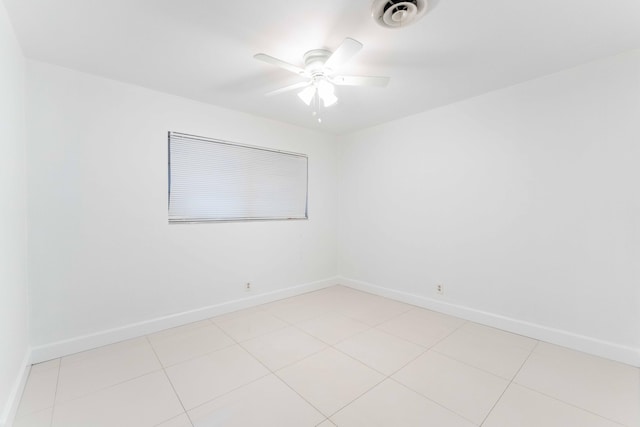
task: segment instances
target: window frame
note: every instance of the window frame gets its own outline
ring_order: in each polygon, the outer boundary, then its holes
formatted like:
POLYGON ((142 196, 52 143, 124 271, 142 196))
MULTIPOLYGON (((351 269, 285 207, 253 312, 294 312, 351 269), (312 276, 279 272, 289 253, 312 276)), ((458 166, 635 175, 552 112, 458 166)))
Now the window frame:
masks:
POLYGON ((308 203, 309 197, 309 172, 308 155, 306 154, 276 149, 253 145, 234 142, 221 139, 206 137, 173 131, 169 131, 167 135, 168 161, 167 165, 168 189, 167 211, 169 224, 189 224, 212 223, 239 222, 272 221, 303 220, 309 220, 309 215, 308 203), (172 165, 171 160, 171 142, 172 136, 196 140, 215 144, 224 145, 246 149, 251 149, 301 158, 305 159, 305 183, 304 188, 305 192, 304 215, 299 217, 271 216, 240 217, 218 218, 171 218, 171 182, 172 178, 171 169, 172 165))

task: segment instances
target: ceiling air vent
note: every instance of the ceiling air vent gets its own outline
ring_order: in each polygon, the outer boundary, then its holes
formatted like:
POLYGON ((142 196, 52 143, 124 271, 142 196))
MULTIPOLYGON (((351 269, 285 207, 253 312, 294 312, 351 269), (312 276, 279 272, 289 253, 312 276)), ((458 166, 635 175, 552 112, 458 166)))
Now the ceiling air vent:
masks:
POLYGON ((421 18, 427 12, 427 0, 374 0, 372 8, 372 15, 375 21, 380 25, 387 28, 401 28, 409 25, 421 18))

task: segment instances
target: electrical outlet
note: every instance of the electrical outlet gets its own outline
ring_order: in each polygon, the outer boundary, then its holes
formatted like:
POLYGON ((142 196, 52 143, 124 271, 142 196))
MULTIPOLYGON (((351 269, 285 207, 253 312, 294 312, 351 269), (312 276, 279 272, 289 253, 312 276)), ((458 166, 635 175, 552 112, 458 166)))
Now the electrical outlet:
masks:
POLYGON ((246 292, 250 292, 251 290, 251 283, 249 282, 247 282, 245 286, 245 290, 246 292))
POLYGON ((436 286, 436 290, 437 294, 442 295, 444 294, 444 285, 442 284, 437 284, 436 286))

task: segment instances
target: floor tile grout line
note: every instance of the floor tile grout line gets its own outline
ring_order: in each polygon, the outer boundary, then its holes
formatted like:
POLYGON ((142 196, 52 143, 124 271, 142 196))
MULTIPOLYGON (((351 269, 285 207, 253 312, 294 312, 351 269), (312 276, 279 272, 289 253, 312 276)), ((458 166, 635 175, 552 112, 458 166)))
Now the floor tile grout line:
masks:
POLYGON ((331 348, 331 346, 326 344, 327 343, 321 342, 326 346, 322 348, 312 352, 307 355, 306 355, 300 359, 296 360, 276 369, 272 371, 275 375, 277 372, 290 367, 296 364, 316 355, 330 348, 331 348))
MULTIPOLYGON (((238 346, 252 358, 262 365, 270 373, 268 374, 262 375, 255 379, 251 381, 234 388, 216 397, 191 409, 192 410, 199 406, 217 399, 230 393, 240 388, 253 383, 273 373, 267 366, 258 359, 242 345, 242 341, 237 340, 226 331, 222 328, 218 326, 222 332, 235 342, 234 346, 238 346)), ((216 353, 215 352, 207 353, 209 354, 216 353)), ((276 332, 276 330, 270 332, 276 332)), ((228 348, 232 346, 226 347, 228 348)))
POLYGON ((405 314, 414 309, 414 307, 412 306, 408 306, 410 307, 406 310, 400 313, 394 315, 386 319, 374 324, 373 325, 360 319, 355 316, 345 313, 338 311, 332 310, 335 312, 358 322, 366 324, 371 327, 376 327, 382 324, 395 319, 405 314))
MULTIPOLYGON (((321 342, 327 346, 324 348, 310 354, 284 367, 282 367, 276 370, 272 370, 262 362, 247 349, 241 344, 243 343, 237 340, 237 344, 259 362, 273 375, 301 398, 322 415, 328 420, 330 417, 342 409, 342 408, 332 414, 328 416, 318 408, 310 402, 289 384, 282 378, 276 372, 284 369, 288 366, 298 363, 311 357, 317 354, 330 348, 339 351, 343 354, 345 354, 334 347, 334 345, 326 342, 302 329, 295 324, 283 319, 279 318, 281 320, 287 323, 301 332, 313 337, 321 342)), ((334 312, 330 310, 314 318, 318 318, 325 314, 329 312, 334 312)), ((380 383, 378 383, 363 393, 364 394, 369 391, 374 387, 380 383)), ((348 403, 345 407, 360 397, 360 395, 353 400, 348 403)), ((369 330, 373 328, 367 324, 369 330)), ((266 333, 261 336, 267 335, 269 333, 266 333)), ((368 365, 363 364, 364 366, 368 367, 368 365)), ((387 378, 383 378, 382 382, 387 378)), ((277 317, 277 315, 273 314, 272 315, 277 317)), ((281 328, 277 330, 284 329, 281 328)), ((275 330, 271 332, 276 332, 275 330)), ((362 364, 359 360, 358 362, 362 364)), ((216 399, 220 397, 219 395, 216 399)), ((352 358, 351 356, 347 355, 348 356, 352 358)), ((245 340, 243 341, 249 341, 245 340)))
POLYGON ((177 326, 164 329, 154 332, 143 335, 147 337, 149 342, 151 343, 156 340, 161 341, 171 338, 182 333, 200 330, 209 326, 217 326, 210 321, 210 318, 204 318, 206 319, 191 322, 177 326), (178 331, 178 330, 197 323, 203 323, 207 322, 208 324, 190 328, 186 331, 178 331), (159 338, 151 338, 158 335, 162 334, 168 331, 172 331, 176 330, 175 332, 166 336, 159 338))
MULTIPOLYGON (((280 377, 277 375, 276 371, 272 370, 255 356, 244 347, 239 341, 235 343, 246 352, 266 369, 267 369, 268 373, 252 380, 246 383, 240 385, 222 394, 197 405, 190 409, 190 411, 214 401, 223 397, 239 389, 254 383, 267 377, 271 375, 276 378, 299 396, 312 407, 322 415, 325 416, 321 411, 309 402, 301 395, 280 377)), ((325 349, 323 349, 313 353, 315 354, 325 349)))
POLYGON ((430 350, 441 342, 448 338, 460 329, 466 324, 470 322, 464 319, 456 318, 463 321, 462 323, 454 328, 448 333, 429 345, 425 345, 402 337, 396 334, 380 329, 379 330, 395 337, 419 346, 425 348, 426 350, 430 350))
MULTIPOLYGON (((144 338, 151 348, 161 368, 147 372, 114 384, 94 390, 90 392, 61 403, 70 402, 87 396, 96 392, 108 389, 142 377, 154 373, 162 371, 169 382, 189 421, 193 425, 192 421, 189 414, 166 371, 165 367, 162 363, 147 334, 144 338)), ((261 376, 249 382, 234 388, 218 396, 190 409, 191 410, 217 399, 236 390, 259 380, 271 374, 275 374, 252 354, 238 341, 221 328, 220 328, 222 332, 235 342, 234 343, 224 347, 190 359, 188 360, 192 360, 198 357, 202 357, 231 347, 236 345, 240 347, 267 369, 269 373, 261 376)), ((168 368, 187 361, 183 361, 166 367, 168 368)), ((61 370, 61 363, 58 369, 61 370)), ((180 414, 177 415, 169 419, 174 418, 180 414)), ((169 421, 167 419, 161 422, 169 421)), ((281 382, 283 380, 278 377, 281 382)))
POLYGON ((185 412, 172 417, 161 422, 157 424, 154 424, 153 427, 157 427, 161 426, 166 423, 170 421, 174 420, 178 418, 182 415, 185 415, 191 426, 192 427, 193 427, 193 425, 187 413, 185 412))
MULTIPOLYGON (((439 355, 464 365, 468 367, 473 368, 482 372, 503 380, 510 383, 514 377, 511 378, 504 377, 488 370, 484 368, 474 365, 468 362, 442 352, 433 348, 429 349, 429 350, 439 355)), ((514 374, 514 376, 518 373, 522 366, 521 364, 514 374)), ((522 363, 527 360, 529 356, 528 354, 522 363)))
POLYGON ((282 383, 297 395, 311 407, 317 411, 320 414, 325 417, 325 420, 328 419, 328 416, 313 404, 301 394, 296 390, 288 383, 274 372, 272 374, 282 383))
MULTIPOLYGON (((234 345, 238 345, 239 346, 252 357, 265 367, 269 372, 274 373, 274 372, 247 349, 242 343, 255 339, 284 330, 288 327, 294 327, 294 325, 283 319, 279 319, 288 324, 289 325, 269 331, 257 336, 244 340, 239 340, 234 337, 221 327, 215 323, 212 317, 210 320, 228 337, 235 343, 225 348, 228 348, 234 345)), ((276 316, 264 310, 262 311, 275 317, 276 316)), ((206 354, 211 354, 217 351, 217 350, 208 353, 206 354)))
MULTIPOLYGON (((124 384, 161 371, 164 371, 164 368, 160 367, 162 368, 152 370, 136 376, 128 378, 125 380, 92 390, 83 394, 64 401, 58 402, 54 401, 54 405, 52 407, 52 415, 51 426, 53 422, 53 415, 56 407, 62 404, 67 404, 86 397, 99 392, 107 390, 120 385, 124 384)), ((56 385, 56 397, 57 395, 58 382, 56 385)), ((59 369, 62 367, 60 365, 59 369)))
MULTIPOLYGON (((119 351, 116 349, 108 348, 114 346, 126 346, 132 346, 141 345, 143 342, 147 344, 146 334, 142 334, 132 338, 128 338, 113 342, 109 344, 104 344, 97 347, 92 348, 85 350, 79 351, 59 357, 61 365, 65 359, 77 357, 82 354, 95 352, 99 353, 99 349, 100 350, 106 351, 107 354, 119 351)), ((83 361, 92 356, 90 355, 86 356, 77 360, 72 360, 67 362, 68 364, 73 365, 83 361)), ((105 355, 103 352, 103 356, 105 355)))
MULTIPOLYGON (((198 356, 166 366, 163 365, 150 339, 149 335, 144 335, 146 343, 150 346, 165 375, 170 383, 189 421, 193 424, 186 409, 167 374, 166 369, 199 357, 214 353, 236 345, 240 347, 259 363, 266 368, 269 373, 245 384, 239 386, 196 407, 200 406, 217 399, 243 387, 260 380, 271 374, 286 385, 312 407, 316 409, 320 414, 325 415, 316 408, 279 376, 276 372, 309 358, 329 348, 337 351, 344 355, 382 375, 383 379, 362 393, 329 416, 325 416, 325 421, 333 422, 329 418, 353 403, 382 383, 387 380, 393 381, 435 403, 453 413, 460 416, 454 411, 432 400, 395 379, 393 376, 420 357, 432 350, 434 352, 451 359, 505 380, 509 380, 508 384, 491 408, 479 426, 484 425, 489 417, 503 397, 508 389, 514 384, 541 395, 570 406, 621 426, 623 425, 616 421, 612 420, 607 417, 591 411, 517 382, 516 378, 524 367, 534 354, 539 345, 543 341, 535 340, 535 344, 529 351, 527 356, 511 379, 499 376, 482 368, 473 365, 450 356, 435 349, 438 344, 468 324, 477 324, 469 320, 457 318, 464 321, 449 333, 432 344, 428 347, 418 344, 392 333, 377 328, 385 323, 397 318, 409 312, 413 309, 433 311, 429 309, 398 301, 411 307, 409 309, 397 314, 390 318, 375 324, 364 322, 356 317, 349 315, 346 311, 332 310, 328 310, 310 319, 294 322, 279 316, 274 312, 270 312, 268 309, 262 308, 251 314, 265 313, 278 319, 288 325, 245 340, 238 340, 231 336, 217 323, 211 318, 204 319, 214 326, 231 339, 233 343, 198 356), (417 356, 389 375, 383 373, 354 357, 336 347, 340 343, 371 330, 375 329, 401 340, 417 345, 423 349, 417 356), (323 343, 325 347, 307 355, 301 359, 274 370, 271 369, 262 362, 242 344, 252 339, 262 337, 269 334, 277 332, 287 327, 294 327, 299 331, 318 340, 323 343), (328 343, 300 328, 297 324, 321 317, 330 312, 335 313, 339 315, 367 325, 367 329, 358 332, 346 338, 340 340, 334 343, 328 343)), ((92 391, 60 403, 70 402, 87 396, 94 393, 108 389, 159 371, 159 369, 150 371, 145 373, 92 391)), ((54 412, 58 405, 57 398, 59 390, 61 369, 63 357, 59 357, 58 374, 56 382, 50 425, 53 426, 54 412)), ((321 292, 324 290, 316 290, 318 291, 307 292, 301 295, 317 292, 321 292)), ((394 301, 396 300, 384 297, 380 297, 394 301)), ((288 297, 292 299, 300 295, 288 297)), ((357 291, 366 294, 370 294, 367 292, 357 291)), ((521 335, 526 338, 532 339, 532 338, 521 335)), ((130 340, 124 340, 119 342, 125 342, 130 340)), ((267 303, 258 306, 265 306, 267 303)), ((252 315, 247 312, 247 316, 252 315)), ((495 328, 500 331, 504 331, 503 330, 495 328)))
MULTIPOLYGON (((405 363, 400 367, 395 370, 390 374, 380 371, 374 367, 344 351, 335 345, 339 344, 347 339, 345 339, 330 347, 359 363, 379 373, 387 378, 390 378, 397 373, 397 372, 405 367, 427 352, 430 349, 418 345, 421 349, 420 353, 405 363)), ((417 344, 409 342, 412 344, 417 345, 417 344)))
MULTIPOLYGON (((529 353, 522 363, 520 367, 509 381, 509 383, 503 392, 480 425, 481 427, 511 384, 514 383, 553 399, 594 415, 619 425, 624 426, 616 421, 604 416, 552 396, 546 394, 534 389, 522 385, 516 382, 515 379, 524 365, 529 359, 541 341, 527 336, 492 327, 487 325, 483 325, 499 331, 530 339, 535 341, 535 344, 530 350, 523 347, 517 347, 523 350, 528 350, 529 353)), ((422 355, 431 350, 445 356, 471 367, 478 369, 484 372, 505 380, 507 379, 481 368, 455 358, 434 349, 435 346, 461 328, 465 325, 470 324, 477 324, 479 323, 453 316, 451 316, 465 321, 449 334, 430 346, 423 352, 411 361, 401 367, 388 377, 389 378, 397 382, 397 380, 390 378, 397 372, 422 355)), ((376 328, 380 325, 395 318, 407 313, 410 309, 389 319, 378 324, 371 327, 376 328)), ((407 341, 407 340, 394 334, 384 331, 382 331, 391 335, 404 340, 407 341)), ((414 308, 419 309, 433 311, 419 306, 413 306, 414 308)), ((365 364, 367 366, 379 373, 376 369, 370 366, 365 364)), ((352 336, 355 336, 367 331, 362 331, 352 336)), ((350 338, 345 338, 339 342, 341 342, 350 338)), ((441 405, 440 405, 450 411, 452 410, 441 405)), ((408 341, 414 344, 418 344, 411 341, 408 341)), ((340 313, 348 317, 346 314, 340 313)), ((340 351, 337 347, 336 350, 340 351)), ((357 360, 362 363, 364 362, 357 360)), ((460 415, 453 411, 452 412, 460 415)), ((355 320, 359 319, 353 318, 355 320)), ((415 392, 412 388, 411 390, 415 392)))
MULTIPOLYGON (((292 387, 282 378, 275 372, 285 368, 281 368, 275 371, 270 369, 268 366, 261 361, 248 350, 243 346, 239 344, 243 350, 247 352, 252 357, 260 363, 269 371, 268 375, 272 375, 284 384, 306 402, 320 414, 325 415, 322 411, 310 402, 296 390, 292 387)), ((307 356, 301 360, 305 359, 324 350, 326 350, 322 349, 312 354, 307 356)), ((289 365, 292 365, 298 362, 294 362, 289 365)), ((264 378, 263 376, 259 379, 264 378)))
MULTIPOLYGON (((452 335, 471 321, 463 320, 463 322, 449 333, 441 338, 431 345, 427 347, 416 343, 411 343, 418 345, 425 350, 387 376, 386 380, 390 380, 417 394, 453 414, 474 424, 476 422, 467 418, 467 417, 440 403, 412 388, 393 377, 393 376, 413 362, 430 351, 434 351, 433 348, 438 344, 452 335)), ((394 333, 389 335, 395 336, 394 333)), ((396 336, 398 338, 402 338, 396 336)))
POLYGON ((255 355, 250 350, 246 348, 243 344, 249 341, 267 336, 268 335, 276 333, 287 328, 282 328, 272 331, 266 333, 262 335, 249 339, 241 341, 237 341, 234 345, 238 345, 242 348, 247 352, 267 369, 274 374, 278 371, 308 358, 320 352, 325 350, 331 346, 331 345, 307 332, 296 327, 296 326, 292 324, 286 327, 291 327, 304 334, 309 337, 313 338, 323 345, 324 347, 310 353, 301 358, 291 362, 278 368, 274 370, 269 367, 264 363, 255 355))
MULTIPOLYGON (((249 340, 239 341, 237 340, 229 334, 224 329, 219 328, 230 338, 251 357, 263 366, 268 372, 268 373, 257 378, 247 383, 238 386, 212 399, 210 399, 190 409, 191 410, 195 409, 208 403, 214 401, 239 389, 272 375, 284 384, 317 411, 322 415, 325 415, 322 412, 301 395, 287 383, 265 364, 261 361, 242 345, 242 342, 249 340)), ((315 354, 325 349, 322 349, 312 354, 315 354)), ((270 333, 278 331, 276 330, 269 332, 270 333)), ((261 336, 267 335, 268 333, 266 333, 261 336)), ((283 327, 277 330, 284 329, 283 327)), ((188 412, 187 415, 189 418, 188 412)), ((305 357, 309 357, 310 355, 305 357)))
POLYGON ((56 401, 57 397, 60 378, 61 369, 62 365, 62 358, 58 358, 58 373, 56 379, 56 384, 54 394, 53 403, 50 422, 48 426, 53 427, 54 413, 55 415, 56 405, 56 401))
POLYGON ((482 427, 503 397, 504 395, 514 382, 515 379, 519 373, 533 354, 538 345, 540 341, 536 341, 536 344, 532 348, 527 356, 509 382, 498 398, 494 403, 482 421, 479 425, 479 427, 482 427))
POLYGON ((524 385, 513 380, 513 384, 514 384, 520 387, 525 388, 530 391, 566 405, 598 417, 618 425, 622 427, 632 427, 609 418, 601 414, 592 411, 569 402, 563 400, 556 397, 535 389, 529 386, 524 385))
POLYGON ((84 398, 95 393, 109 389, 119 385, 121 385, 131 381, 136 380, 148 375, 159 372, 163 370, 162 365, 161 367, 126 379, 118 382, 92 390, 83 394, 61 402, 57 402, 56 405, 65 404, 75 401, 79 399, 84 398))
MULTIPOLYGON (((350 358, 368 368, 382 375, 383 379, 371 387, 342 407, 327 417, 327 419, 334 415, 354 402, 380 384, 388 379, 392 379, 391 377, 400 370, 430 350, 434 346, 454 333, 470 321, 463 320, 462 323, 453 329, 447 334, 428 347, 410 341, 391 333, 377 329, 378 326, 394 319, 414 309, 413 307, 397 315, 375 325, 371 325, 334 310, 330 310, 314 318, 318 318, 327 313, 332 312, 342 316, 359 322, 368 325, 367 329, 361 331, 343 339, 335 343, 328 343, 300 328, 297 324, 307 321, 305 320, 290 325, 302 332, 312 336, 326 344, 327 348, 331 348, 350 358), (337 348, 336 345, 359 334, 372 330, 375 329, 393 337, 418 346, 424 349, 419 354, 389 375, 383 373, 337 348)), ((285 381, 277 375, 275 371, 271 371, 275 375, 302 398, 315 408, 316 407, 309 402, 285 381)), ((324 350, 320 350, 290 364, 289 366, 302 361, 324 350)), ((425 396, 422 396, 453 413, 466 419, 449 408, 447 408, 437 402, 435 402, 425 396)), ((315 409, 322 414, 318 408, 315 409)), ((282 367, 277 370, 286 368, 282 367)), ((415 308, 420 309, 420 306, 415 308)), ((286 320, 280 319, 286 322, 286 320)), ((411 389, 413 392, 417 392, 411 389)), ((277 317, 274 313, 273 315, 277 317)))
POLYGON ((339 349, 335 348, 335 350, 339 351, 358 362, 375 371, 383 375, 383 379, 339 409, 330 415, 330 418, 365 395, 381 384, 386 381, 392 381, 424 398, 451 413, 474 424, 476 423, 455 411, 423 394, 394 378, 393 377, 396 373, 426 353, 430 351, 430 348, 423 348, 424 350, 419 354, 389 375, 383 373, 368 365, 364 362, 357 359, 350 355, 343 352, 339 349))
POLYGON ((377 382, 369 388, 361 393, 344 405, 335 411, 330 415, 327 417, 329 418, 333 417, 335 415, 368 393, 388 379, 388 378, 383 376, 381 380, 377 382))
POLYGON ((172 368, 183 363, 189 362, 199 358, 207 356, 220 351, 228 349, 231 347, 238 345, 238 343, 234 341, 234 342, 229 344, 210 351, 207 351, 180 361, 165 365, 163 362, 160 362, 164 369, 172 368))
POLYGON ((343 342, 370 331, 374 330, 382 334, 389 335, 389 336, 402 341, 406 343, 420 347, 427 350, 427 347, 423 345, 414 342, 405 338, 378 328, 379 325, 383 325, 381 322, 378 326, 373 326, 366 330, 361 331, 351 336, 338 341, 335 345, 337 345, 343 342))
POLYGON ((476 423, 475 421, 471 420, 465 416, 460 414, 456 411, 433 399, 425 395, 403 383, 397 379, 390 377, 389 380, 394 382, 412 392, 418 395, 436 405, 444 409, 448 412, 469 422, 475 425, 476 423))
POLYGON ((430 351, 430 348, 421 347, 424 349, 420 353, 408 361, 398 368, 394 370, 391 374, 388 375, 389 378, 391 378, 395 375, 400 371, 412 363, 425 354, 429 351, 430 351))
POLYGON ((192 408, 186 411, 188 416, 188 412, 196 409, 212 402, 230 394, 244 387, 248 386, 265 378, 273 374, 272 372, 267 372, 269 373, 264 374, 245 383, 239 385, 215 397, 198 404, 192 408))
MULTIPOLYGON (((152 334, 144 335, 147 337, 147 341, 155 351, 156 348, 155 345, 158 345, 160 342, 168 340, 182 333, 187 333, 185 332, 177 332, 166 337, 153 339, 150 337, 164 331, 159 331, 152 334)), ((218 330, 222 331, 220 327, 213 322, 209 322, 209 325, 200 326, 196 328, 190 329, 188 332, 196 331, 202 329, 212 326, 218 330)), ((186 324, 181 326, 177 326, 174 328, 168 328, 171 329, 175 329, 190 325, 192 323, 197 323, 211 320, 210 319, 206 319, 204 320, 200 320, 186 324)), ((165 331, 169 329, 164 329, 165 331)))
MULTIPOLYGON (((530 352, 537 345, 538 340, 530 337, 525 337, 521 335, 516 334, 500 329, 489 326, 483 325, 479 323, 471 321, 467 321, 464 325, 460 327, 460 333, 468 336, 472 336, 476 337, 478 335, 472 331, 466 330, 462 330, 465 326, 472 325, 477 325, 492 329, 496 331, 501 334, 512 335, 517 338, 525 338, 530 341, 534 344, 526 346, 518 344, 508 344, 519 349, 523 351, 530 352)), ((508 341, 514 337, 508 336, 503 338, 508 341)), ((486 341, 486 338, 483 338, 483 341, 486 341)))
MULTIPOLYGON (((193 427, 193 423, 179 395, 176 390, 174 385, 166 371, 166 370, 155 349, 152 344, 150 339, 148 335, 145 335, 146 339, 153 351, 156 358, 162 367, 162 370, 173 391, 189 421, 192 426, 193 427)), ((161 422, 169 421, 165 420, 161 422)), ((168 419, 176 418, 174 417, 168 419)), ((179 415, 175 415, 178 416, 181 414, 177 414, 179 415)))
POLYGON ((465 321, 464 323, 455 329, 450 333, 429 347, 421 346, 424 350, 409 361, 397 369, 386 378, 386 379, 394 382, 426 399, 453 414, 474 424, 476 423, 465 416, 435 400, 408 386, 394 377, 397 373, 427 353, 432 350, 435 345, 450 336, 454 333, 466 323, 465 321))
MULTIPOLYGON (((330 417, 342 409, 342 408, 328 416, 304 397, 281 377, 279 376, 277 372, 307 359, 329 349, 335 350, 374 371, 379 373, 384 376, 386 375, 365 364, 362 361, 358 360, 336 348, 334 345, 327 343, 303 330, 297 328, 298 330, 317 339, 327 346, 310 354, 309 354, 304 357, 274 371, 271 371, 277 378, 321 414, 325 416, 325 420, 330 420, 330 417)), ((362 394, 365 394, 380 383, 376 383, 377 384, 367 390, 362 394)), ((362 395, 360 395, 348 403, 345 407, 357 399, 362 395)), ((381 382, 385 380, 385 377, 381 382)))
POLYGON ((368 325, 367 324, 367 328, 352 335, 342 339, 335 343, 332 343, 328 342, 321 338, 317 336, 312 334, 306 330, 302 329, 299 325, 300 324, 292 324, 291 326, 295 327, 295 328, 304 333, 311 336, 316 339, 322 342, 328 346, 332 347, 340 342, 350 338, 360 333, 365 332, 371 329, 373 329, 374 328, 368 325))
MULTIPOLYGON (((448 411, 457 415, 465 419, 468 419, 461 415, 439 403, 434 401, 393 378, 391 377, 408 365, 429 351, 439 342, 445 339, 459 329, 463 325, 467 323, 466 321, 454 329, 448 334, 429 347, 427 347, 408 341, 413 344, 417 345, 424 350, 390 374, 388 374, 381 372, 362 361, 334 346, 340 343, 330 346, 335 350, 349 357, 355 361, 379 373, 383 376, 383 379, 362 393, 345 405, 330 415, 330 417, 336 414, 384 382, 390 380, 400 384, 404 387, 420 395, 438 405, 444 408, 448 411)), ((397 338, 404 339, 393 334, 388 334, 397 338)), ((367 330, 376 329, 372 327, 367 330)))
POLYGON ((298 321, 294 321, 288 320, 274 312, 267 310, 268 313, 274 316, 283 321, 288 323, 292 326, 297 323, 300 323, 309 321, 314 320, 332 311, 333 310, 327 310, 320 313, 309 318, 303 319, 298 321))
MULTIPOLYGON (((287 324, 286 326, 276 328, 260 335, 254 336, 246 339, 240 340, 234 337, 219 324, 214 321, 215 317, 210 319, 215 325, 217 327, 238 344, 242 342, 248 341, 270 333, 278 331, 283 329, 289 326, 294 326, 289 322, 280 318, 273 314, 263 310, 262 312, 271 316, 287 324)), ((228 321, 235 320, 237 319, 231 319, 228 321)), ((246 315, 251 317, 251 314, 246 315)))
MULTIPOLYGON (((17 409, 14 418, 14 422, 22 418, 33 415, 37 413, 42 412, 46 410, 51 410, 51 418, 49 424, 50 427, 53 421, 53 412, 55 405, 55 401, 57 392, 59 376, 60 372, 60 365, 59 363, 56 369, 58 372, 56 378, 56 383, 54 391, 53 401, 51 405, 24 413, 20 413, 20 411, 27 388, 33 372, 33 367, 42 363, 47 363, 61 358, 55 358, 42 362, 29 364, 29 373, 25 382, 25 385, 19 398, 17 404, 17 409)), ((54 368, 49 368, 52 370, 54 368)))

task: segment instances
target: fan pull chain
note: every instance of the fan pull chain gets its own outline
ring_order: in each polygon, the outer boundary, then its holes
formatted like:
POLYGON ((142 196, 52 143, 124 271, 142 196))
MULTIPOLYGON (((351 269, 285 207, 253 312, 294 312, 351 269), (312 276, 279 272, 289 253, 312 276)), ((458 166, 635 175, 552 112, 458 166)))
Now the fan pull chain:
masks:
POLYGON ((313 102, 314 102, 314 107, 313 116, 317 118, 318 123, 322 123, 322 119, 320 115, 321 103, 321 102, 318 90, 316 89, 313 102))

